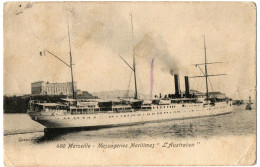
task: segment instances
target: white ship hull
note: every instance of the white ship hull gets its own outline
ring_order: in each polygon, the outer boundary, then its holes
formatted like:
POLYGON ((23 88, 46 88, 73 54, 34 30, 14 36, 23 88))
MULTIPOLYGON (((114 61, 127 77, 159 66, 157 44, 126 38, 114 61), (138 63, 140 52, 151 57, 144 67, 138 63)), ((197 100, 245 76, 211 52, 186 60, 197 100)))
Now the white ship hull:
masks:
POLYGON ((126 125, 136 124, 161 121, 179 119, 187 119, 192 118, 212 116, 226 114, 233 112, 233 108, 231 102, 219 102, 215 104, 215 106, 208 105, 204 105, 201 103, 184 103, 168 105, 167 106, 161 105, 152 105, 152 110, 146 111, 141 111, 121 113, 109 113, 87 114, 78 114, 70 115, 72 114, 62 115, 43 115, 40 113, 28 112, 32 119, 42 124, 47 128, 70 128, 87 127, 91 128, 100 127, 106 127, 126 125))

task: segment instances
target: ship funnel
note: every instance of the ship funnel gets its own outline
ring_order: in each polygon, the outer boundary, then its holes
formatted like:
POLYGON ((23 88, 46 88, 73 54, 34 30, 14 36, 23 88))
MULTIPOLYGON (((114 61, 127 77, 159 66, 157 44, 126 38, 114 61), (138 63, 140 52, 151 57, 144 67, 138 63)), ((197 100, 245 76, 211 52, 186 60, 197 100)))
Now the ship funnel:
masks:
POLYGON ((189 78, 188 76, 183 77, 185 78, 185 95, 186 97, 190 97, 190 91, 189 78))
POLYGON ((177 74, 174 75, 175 87, 175 97, 180 97, 180 86, 179 75, 177 74))

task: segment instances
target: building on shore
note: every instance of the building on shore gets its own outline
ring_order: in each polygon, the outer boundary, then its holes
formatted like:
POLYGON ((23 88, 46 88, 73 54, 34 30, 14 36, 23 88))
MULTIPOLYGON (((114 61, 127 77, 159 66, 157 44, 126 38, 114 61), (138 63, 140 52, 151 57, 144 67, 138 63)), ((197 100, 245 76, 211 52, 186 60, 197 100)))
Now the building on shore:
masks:
MULTIPOLYGON (((31 94, 34 95, 71 95, 73 91, 72 90, 72 82, 58 83, 52 83, 41 81, 37 81, 39 82, 35 82, 31 83, 31 94)), ((74 89, 76 92, 77 88, 77 84, 78 83, 74 82, 74 89)))

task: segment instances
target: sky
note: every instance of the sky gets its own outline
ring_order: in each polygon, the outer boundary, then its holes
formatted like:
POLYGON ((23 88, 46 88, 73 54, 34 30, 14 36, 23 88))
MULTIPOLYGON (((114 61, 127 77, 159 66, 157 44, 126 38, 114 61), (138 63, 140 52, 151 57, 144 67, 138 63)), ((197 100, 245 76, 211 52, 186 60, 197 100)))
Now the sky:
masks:
MULTIPOLYGON (((221 91, 231 98, 240 99, 246 99, 250 96, 255 97, 256 89, 256 7, 253 3, 245 2, 34 2, 6 2, 4 6, 4 94, 8 95, 21 94, 29 94, 31 89, 31 83, 36 81, 65 82, 71 81, 70 69, 62 63, 49 54, 41 57, 39 53, 44 50, 50 51, 69 64, 69 57, 68 25, 69 25, 73 60, 74 79, 77 83, 78 89, 85 90, 91 92, 134 89, 133 71, 121 60, 120 55, 132 66, 133 60, 133 51, 136 56, 137 86, 140 93, 149 94, 151 88, 150 82, 151 62, 154 58, 153 77, 153 95, 161 93, 165 94, 174 93, 174 79, 171 73, 180 75, 181 90, 184 90, 184 75, 191 76, 202 75, 195 64, 204 62, 204 35, 208 62, 224 62, 220 64, 208 65, 208 74, 228 74, 220 77, 210 77, 209 91, 221 91), (130 13, 132 13, 133 23, 133 37, 132 34, 130 13)), ((205 78, 190 78, 190 88, 205 92, 205 78)))

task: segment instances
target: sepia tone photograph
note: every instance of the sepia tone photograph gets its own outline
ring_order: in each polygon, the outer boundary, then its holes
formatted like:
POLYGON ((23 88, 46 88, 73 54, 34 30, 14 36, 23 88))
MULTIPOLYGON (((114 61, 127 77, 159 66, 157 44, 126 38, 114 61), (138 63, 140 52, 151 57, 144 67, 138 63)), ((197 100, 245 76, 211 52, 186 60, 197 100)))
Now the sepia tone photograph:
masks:
POLYGON ((256 16, 256 4, 252 2, 72 2, 4 2, 3 18, 3 126, 4 166, 156 166, 226 165, 254 165, 256 161, 256 16))

